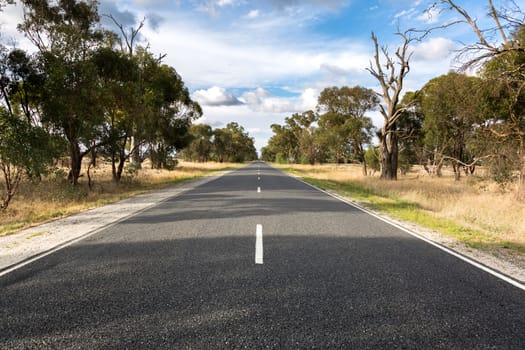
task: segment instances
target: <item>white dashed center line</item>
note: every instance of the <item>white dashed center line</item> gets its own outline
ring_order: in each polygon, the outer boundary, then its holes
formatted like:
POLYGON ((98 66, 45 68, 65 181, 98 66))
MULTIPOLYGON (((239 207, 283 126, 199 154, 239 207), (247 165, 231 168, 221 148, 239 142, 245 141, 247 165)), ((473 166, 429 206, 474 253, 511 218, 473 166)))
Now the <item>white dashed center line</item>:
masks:
POLYGON ((256 239, 255 260, 255 264, 263 264, 263 236, 262 225, 258 224, 256 227, 256 239))
POLYGON ((257 193, 261 193, 261 189, 259 186, 257 189, 257 193))

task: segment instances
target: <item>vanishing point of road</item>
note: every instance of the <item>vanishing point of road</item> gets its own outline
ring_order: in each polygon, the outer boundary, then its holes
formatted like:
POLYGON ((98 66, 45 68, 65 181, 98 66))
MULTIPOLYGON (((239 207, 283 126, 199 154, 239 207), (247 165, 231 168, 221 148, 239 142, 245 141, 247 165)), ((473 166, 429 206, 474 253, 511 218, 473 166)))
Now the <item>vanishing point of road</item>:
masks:
POLYGON ((262 163, 253 163, 165 201, 75 243, 0 277, 0 349, 422 349, 525 349, 525 291, 358 209, 262 163))

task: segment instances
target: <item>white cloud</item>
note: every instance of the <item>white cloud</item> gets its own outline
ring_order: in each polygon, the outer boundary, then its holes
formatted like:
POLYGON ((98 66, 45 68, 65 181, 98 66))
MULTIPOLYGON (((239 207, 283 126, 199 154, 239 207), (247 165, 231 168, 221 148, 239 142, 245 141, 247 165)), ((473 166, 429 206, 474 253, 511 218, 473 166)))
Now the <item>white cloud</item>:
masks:
POLYGON ((200 104, 207 106, 232 106, 242 104, 239 100, 231 94, 226 91, 226 89, 214 86, 206 90, 200 90, 196 91, 192 94, 192 98, 200 104))
POLYGON ((411 17, 417 12, 416 8, 412 8, 408 10, 404 10, 399 12, 394 15, 394 18, 397 19, 404 17, 411 17))
POLYGON ((221 7, 229 5, 232 5, 233 4, 233 0, 218 0, 217 3, 217 5, 221 7))
POLYGON ((313 88, 307 88, 298 97, 277 97, 270 94, 269 92, 262 88, 257 88, 256 90, 244 93, 240 99, 243 102, 253 111, 257 112, 274 113, 282 113, 286 114, 299 113, 316 108, 319 91, 313 88))
POLYGON ((258 10, 253 10, 251 11, 244 17, 250 19, 254 19, 258 17, 259 17, 260 13, 260 11, 258 10))
POLYGON ((437 37, 429 40, 420 44, 414 48, 414 52, 413 57, 414 61, 440 61, 444 60, 450 56, 456 49, 456 44, 450 39, 441 37, 437 37))
POLYGON ((309 79, 326 71, 326 65, 339 67, 344 70, 352 72, 362 72, 368 66, 369 56, 367 52, 371 51, 371 45, 359 44, 346 41, 328 42, 322 38, 313 38, 308 42, 300 44, 283 38, 280 34, 275 35, 267 34, 261 40, 257 30, 249 29, 242 31, 215 32, 177 21, 167 21, 161 24, 161 28, 157 33, 146 28, 144 34, 147 37, 153 51, 173 53, 166 56, 166 63, 176 68, 186 82, 191 86, 218 86, 229 88, 264 86, 270 83, 274 85, 293 79, 302 85, 305 79, 309 79))

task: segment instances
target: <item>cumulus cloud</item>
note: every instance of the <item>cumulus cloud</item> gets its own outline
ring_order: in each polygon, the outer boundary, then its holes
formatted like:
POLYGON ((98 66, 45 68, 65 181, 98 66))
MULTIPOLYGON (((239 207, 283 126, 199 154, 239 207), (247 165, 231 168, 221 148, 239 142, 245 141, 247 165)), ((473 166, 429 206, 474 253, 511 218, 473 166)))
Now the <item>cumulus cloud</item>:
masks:
POLYGON ((456 44, 451 40, 447 38, 437 37, 439 38, 433 38, 413 48, 414 51, 413 58, 416 61, 438 61, 443 60, 450 56, 453 51, 456 50, 456 44))
POLYGON ((233 106, 243 104, 237 98, 223 88, 214 86, 206 90, 197 90, 192 94, 192 98, 200 104, 207 106, 233 106))
POLYGON ((317 103, 317 100, 319 93, 316 89, 310 88, 305 89, 301 94, 295 97, 278 97, 274 96, 266 90, 262 88, 258 88, 255 90, 244 93, 240 99, 243 102, 253 111, 257 112, 274 113, 298 113, 314 109, 317 103))

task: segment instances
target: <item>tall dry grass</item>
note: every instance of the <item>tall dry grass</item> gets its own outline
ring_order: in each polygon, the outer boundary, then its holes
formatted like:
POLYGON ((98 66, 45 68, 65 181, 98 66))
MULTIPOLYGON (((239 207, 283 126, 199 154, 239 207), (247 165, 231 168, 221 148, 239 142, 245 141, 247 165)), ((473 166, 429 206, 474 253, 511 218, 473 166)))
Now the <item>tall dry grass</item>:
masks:
MULTIPOLYGON (((15 196, 5 211, 0 211, 0 236, 10 234, 24 228, 84 210, 112 202, 135 195, 190 179, 207 175, 219 171, 239 167, 239 164, 208 162, 210 163, 192 163, 181 161, 173 171, 152 169, 146 164, 135 173, 131 171, 125 172, 120 183, 116 184, 112 180, 110 164, 102 162, 90 171, 93 182, 93 187, 89 189, 86 170, 88 165, 83 166, 83 176, 78 187, 71 186, 66 179, 66 169, 61 169, 41 180, 35 181, 24 180, 15 196)), ((0 186, 5 185, 0 180, 0 186)))
POLYGON ((444 218, 464 227, 481 232, 499 241, 509 242, 525 248, 525 203, 519 200, 516 195, 516 189, 510 186, 504 188, 490 180, 475 176, 463 176, 460 181, 455 181, 451 173, 441 178, 428 176, 422 169, 417 168, 405 175, 400 176, 398 181, 381 181, 377 175, 365 177, 361 172, 361 167, 353 165, 285 165, 298 172, 301 176, 356 184, 360 187, 385 196, 419 204, 422 211, 437 218, 444 218))

